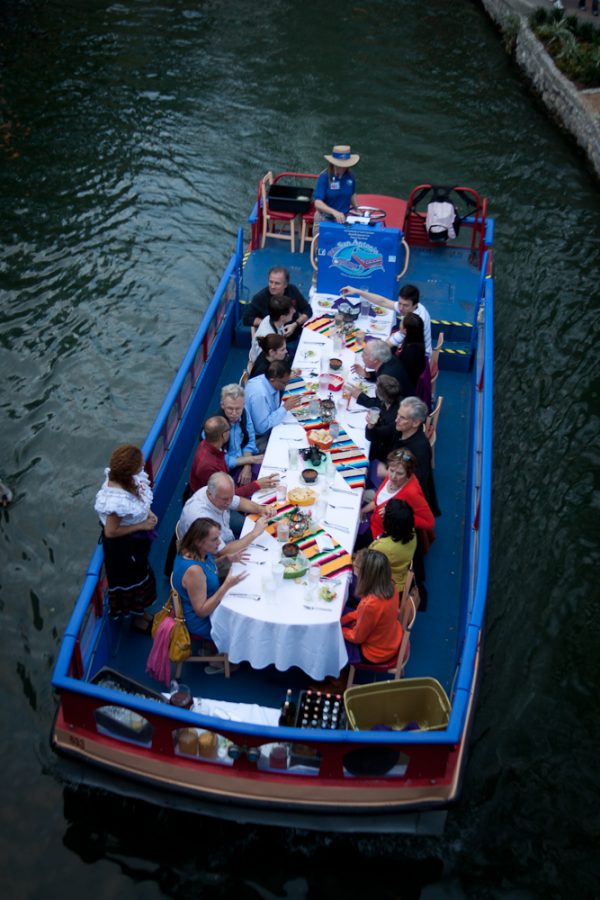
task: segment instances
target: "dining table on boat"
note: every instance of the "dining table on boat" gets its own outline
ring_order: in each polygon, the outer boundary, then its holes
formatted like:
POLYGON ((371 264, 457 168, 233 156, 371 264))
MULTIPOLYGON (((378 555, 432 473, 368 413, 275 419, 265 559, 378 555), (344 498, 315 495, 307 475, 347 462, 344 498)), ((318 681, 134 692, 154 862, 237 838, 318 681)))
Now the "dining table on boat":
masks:
MULTIPOLYGON (((369 443, 365 437, 366 409, 329 386, 338 387, 341 379, 355 383, 359 380, 352 372, 352 364, 359 361, 363 346, 349 333, 342 342, 333 336, 334 297, 316 294, 311 300, 314 315, 303 328, 293 364, 295 373, 286 390, 302 398, 302 405, 271 431, 260 474, 278 473, 282 489, 259 492, 252 498, 260 503, 279 506, 280 517, 290 508, 287 495, 292 488, 308 486, 301 480, 301 470, 307 466, 298 451, 309 446, 308 432, 323 425, 318 416, 311 415, 309 403, 314 397, 335 399, 339 431, 326 461, 321 464, 317 482, 312 486, 318 495, 316 503, 302 511, 311 510, 312 528, 297 542, 311 565, 308 573, 296 579, 281 578, 282 543, 277 538, 277 520, 247 548, 245 561, 233 564, 233 572, 245 571, 248 576, 227 594, 211 616, 211 636, 220 651, 227 653, 232 663, 248 662, 256 670, 272 665, 282 672, 296 666, 315 680, 338 675, 348 660, 340 622, 352 575, 351 556, 360 522, 361 501, 368 465, 369 443), (339 372, 330 372, 329 359, 338 358, 343 362, 339 372), (324 599, 324 588, 335 594, 334 599, 324 599)), ((371 315, 357 322, 356 327, 375 337, 388 337, 395 317, 386 311, 375 318, 371 315)), ((255 524, 247 519, 241 534, 247 533, 255 524)))

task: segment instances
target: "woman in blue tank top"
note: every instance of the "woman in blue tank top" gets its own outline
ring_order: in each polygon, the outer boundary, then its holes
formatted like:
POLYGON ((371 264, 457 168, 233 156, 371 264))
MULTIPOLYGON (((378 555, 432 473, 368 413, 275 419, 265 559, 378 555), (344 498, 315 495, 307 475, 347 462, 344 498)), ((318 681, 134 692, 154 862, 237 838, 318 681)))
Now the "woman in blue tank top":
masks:
POLYGON ((217 572, 217 561, 215 556, 220 540, 220 525, 208 518, 199 518, 194 521, 179 544, 173 570, 173 584, 180 596, 186 625, 192 637, 210 638, 210 614, 216 609, 228 590, 246 578, 248 573, 241 573, 234 576, 230 570, 221 586, 217 572))

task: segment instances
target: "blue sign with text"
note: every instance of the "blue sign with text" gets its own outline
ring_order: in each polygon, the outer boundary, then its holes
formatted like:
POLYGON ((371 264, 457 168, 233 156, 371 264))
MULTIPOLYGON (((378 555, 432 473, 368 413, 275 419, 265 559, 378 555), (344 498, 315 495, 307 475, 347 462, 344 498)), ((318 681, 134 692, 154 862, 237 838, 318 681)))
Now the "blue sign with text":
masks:
POLYGON ((401 271, 405 253, 402 243, 402 232, 395 228, 386 228, 379 225, 372 227, 325 222, 321 222, 319 229, 318 252, 317 288, 319 292, 336 294, 346 285, 366 289, 395 300, 397 296, 397 276, 401 271))

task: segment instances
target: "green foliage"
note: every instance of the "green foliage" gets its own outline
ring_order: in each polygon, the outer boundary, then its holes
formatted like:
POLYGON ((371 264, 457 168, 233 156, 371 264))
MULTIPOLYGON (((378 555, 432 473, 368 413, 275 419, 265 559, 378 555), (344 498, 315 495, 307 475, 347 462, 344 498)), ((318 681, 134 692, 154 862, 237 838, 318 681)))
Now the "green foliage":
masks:
POLYGON ((584 87, 600 87, 600 30, 589 23, 580 23, 576 16, 565 17, 562 11, 537 9, 530 18, 530 24, 537 37, 541 40, 559 68, 571 80, 584 87))

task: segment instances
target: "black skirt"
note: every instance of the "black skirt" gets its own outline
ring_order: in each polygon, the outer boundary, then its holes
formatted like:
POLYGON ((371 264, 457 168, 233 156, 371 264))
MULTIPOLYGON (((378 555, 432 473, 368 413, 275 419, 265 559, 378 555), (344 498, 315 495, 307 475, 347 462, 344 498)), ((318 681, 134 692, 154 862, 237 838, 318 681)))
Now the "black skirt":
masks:
POLYGON ((111 615, 128 614, 140 615, 156 600, 156 582, 154 573, 148 559, 151 542, 144 532, 135 532, 126 536, 109 538, 102 534, 102 540, 108 584, 109 609, 111 615))

